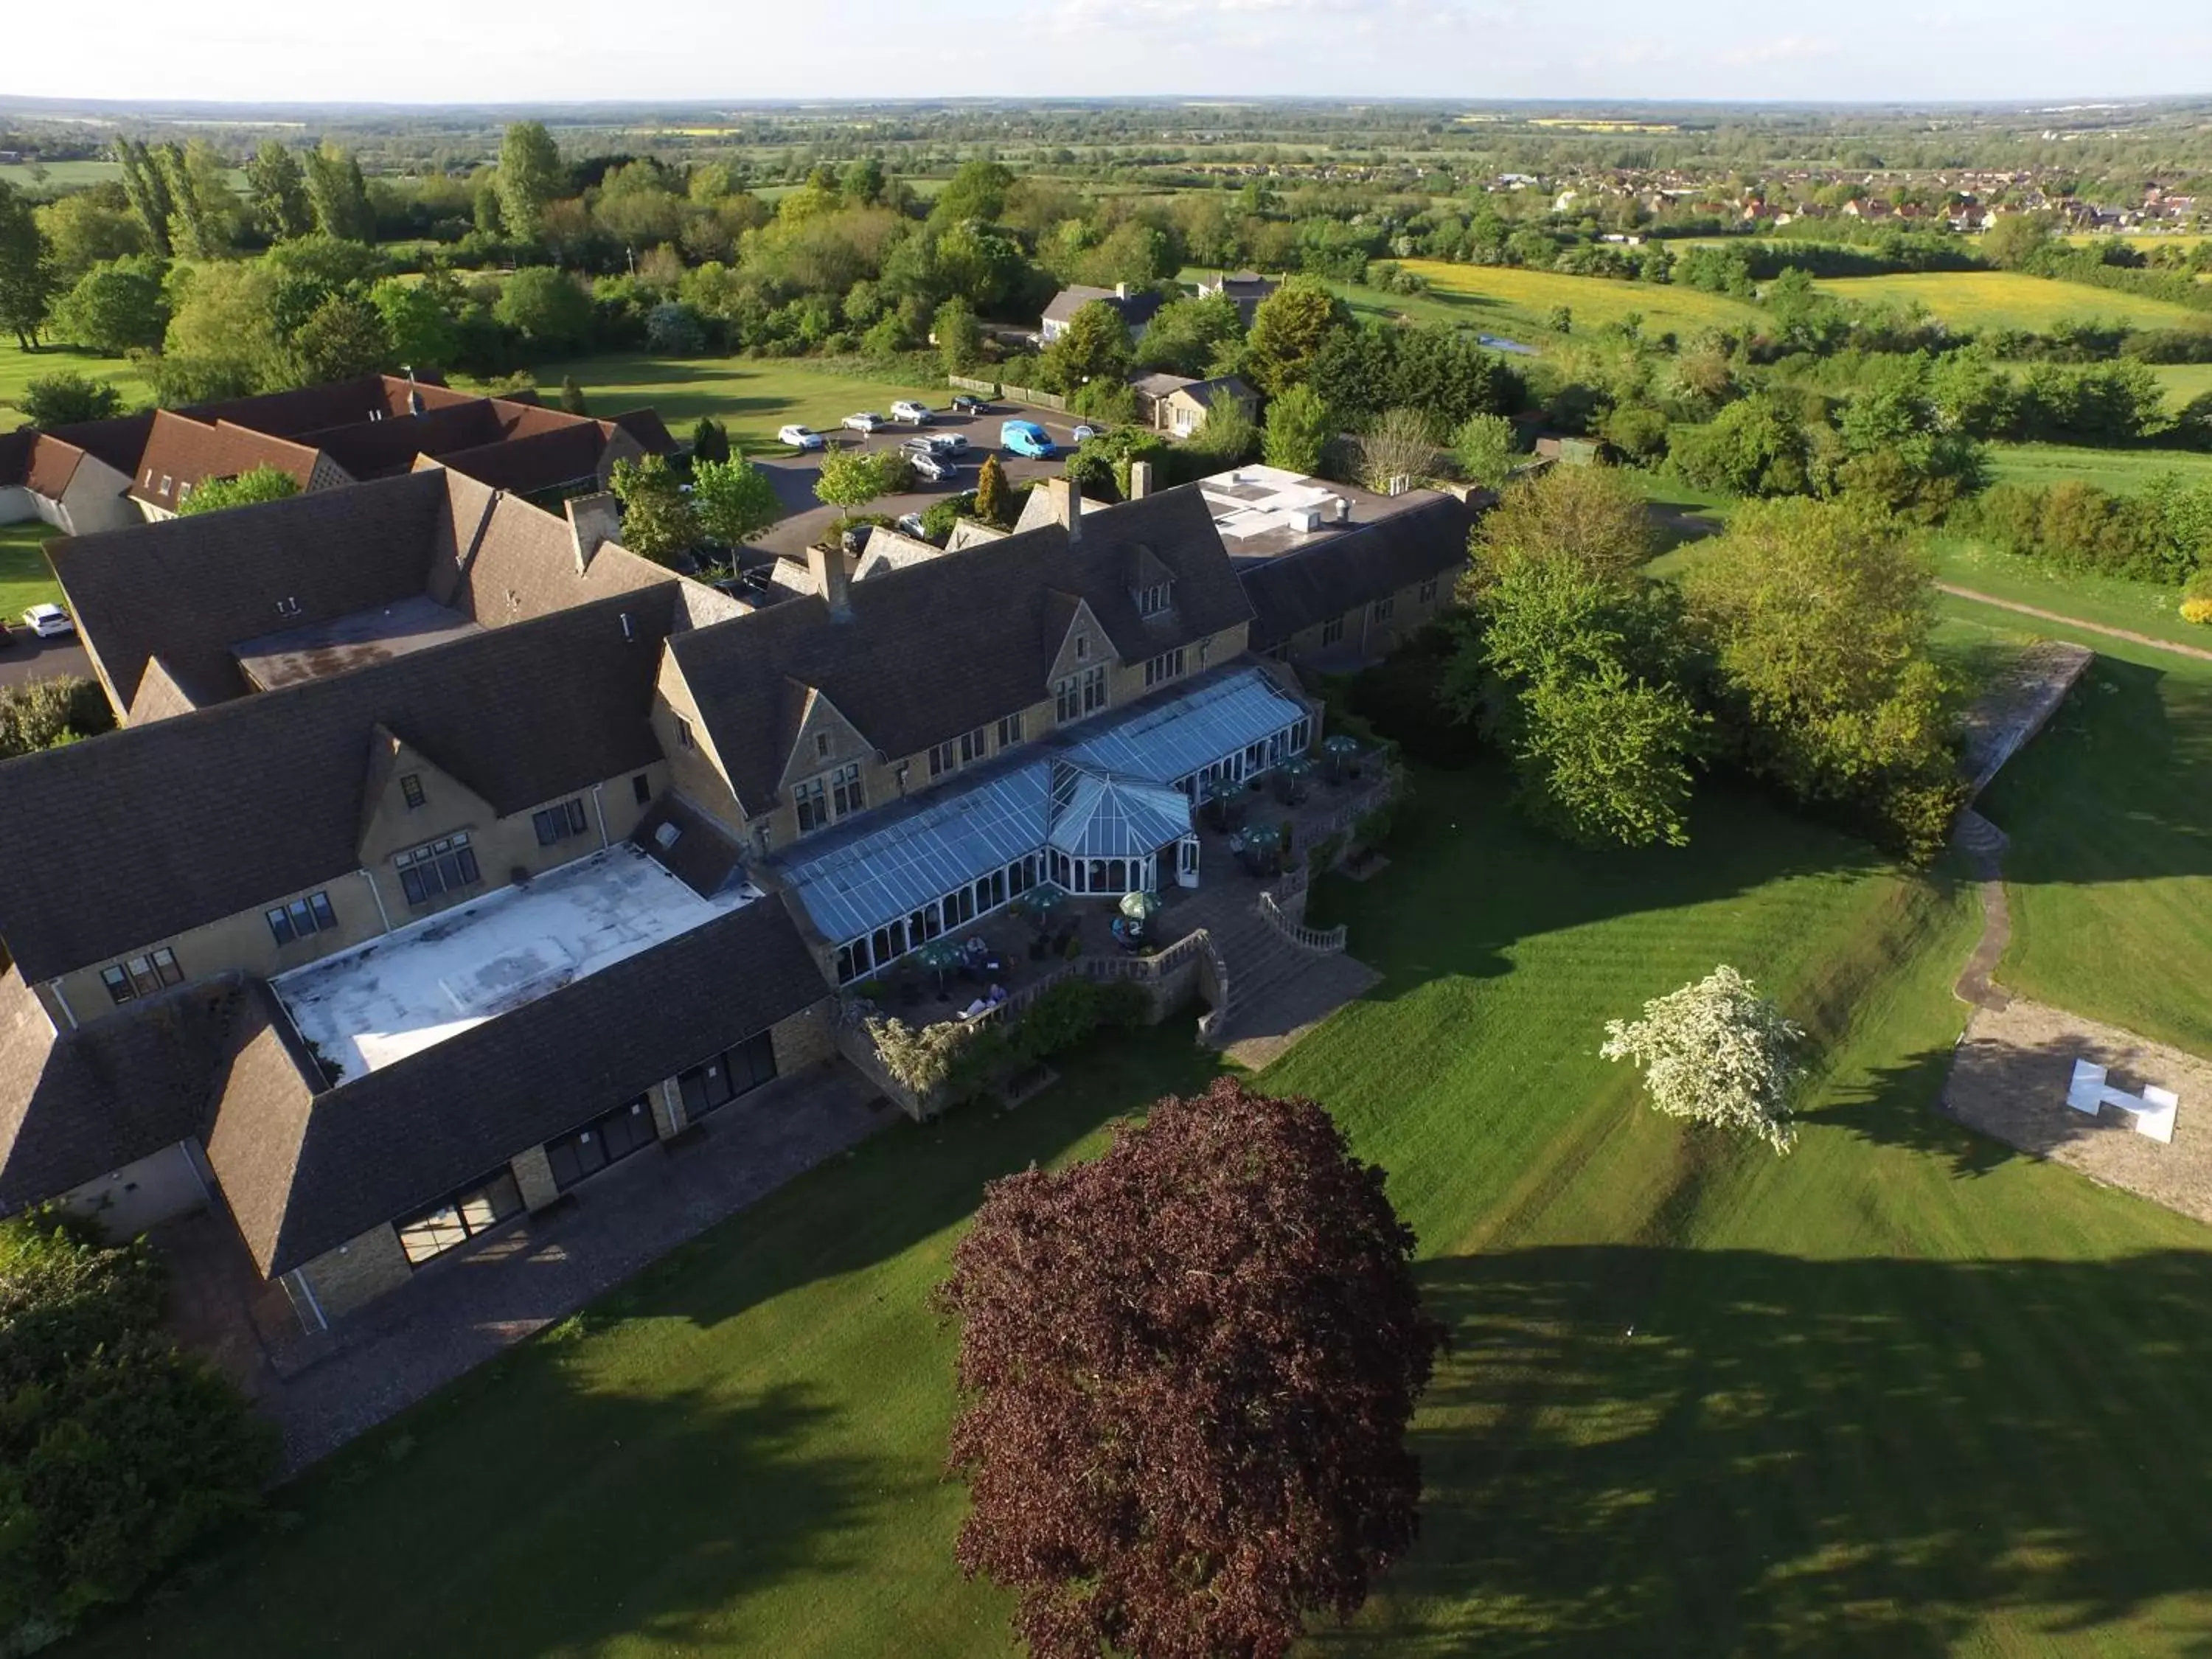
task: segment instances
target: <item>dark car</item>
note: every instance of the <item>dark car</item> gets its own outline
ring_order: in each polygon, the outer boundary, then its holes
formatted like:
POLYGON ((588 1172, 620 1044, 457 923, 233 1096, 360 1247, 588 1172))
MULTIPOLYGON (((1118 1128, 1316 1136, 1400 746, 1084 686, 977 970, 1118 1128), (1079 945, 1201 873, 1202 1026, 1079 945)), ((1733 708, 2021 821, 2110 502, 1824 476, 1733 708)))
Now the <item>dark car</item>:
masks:
POLYGON ((989 413, 990 406, 985 400, 970 394, 962 393, 954 396, 951 401, 951 409, 957 414, 974 416, 989 413))

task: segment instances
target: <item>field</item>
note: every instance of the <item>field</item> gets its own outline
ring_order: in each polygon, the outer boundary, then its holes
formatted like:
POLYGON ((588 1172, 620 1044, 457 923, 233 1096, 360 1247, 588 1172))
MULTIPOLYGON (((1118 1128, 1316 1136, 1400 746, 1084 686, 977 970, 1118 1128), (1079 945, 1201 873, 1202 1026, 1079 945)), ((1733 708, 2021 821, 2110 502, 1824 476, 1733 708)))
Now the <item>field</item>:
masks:
MULTIPOLYGON (((1742 325, 1756 314, 1753 307, 1739 301, 1679 285, 1657 285, 1521 269, 1412 259, 1405 264, 1431 283, 1431 301, 1454 320, 1531 343, 1547 331, 1547 315, 1553 307, 1567 306, 1578 326, 1617 324, 1631 313, 1642 313, 1647 334, 1671 331, 1685 337, 1705 326, 1742 325)), ((1414 307, 1396 295, 1380 295, 1383 304, 1411 310, 1414 307)))
POLYGON ((920 395, 942 404, 951 395, 941 379, 925 381, 886 380, 871 374, 846 374, 815 361, 787 359, 678 358, 613 354, 539 365, 535 371, 542 395, 552 401, 567 374, 579 380, 594 415, 610 415, 651 404, 679 438, 701 415, 712 415, 728 425, 733 441, 750 449, 774 449, 776 428, 791 422, 833 429, 845 415, 870 408, 882 413, 894 399, 920 395))
MULTIPOLYGON (((1856 842, 1726 793, 1701 800, 1686 852, 1601 855, 1571 852, 1523 827, 1492 763, 1417 778, 1418 805, 1378 878, 1316 896, 1386 979, 1262 1079, 1327 1103, 1420 1235, 1424 1290, 1455 1340, 1418 1421, 1427 1489, 1422 1542, 1353 1626, 1317 1637, 1314 1652, 1537 1655, 2198 1652, 2212 1626, 2203 1492, 2212 1476, 2212 1425, 2191 1408, 2212 1353, 2212 1260, 2201 1227, 1950 1128, 1926 1111, 1965 1013, 1948 991, 1977 926, 1972 890, 1897 872, 1856 842), (1682 1131, 1638 1104, 1632 1078, 1595 1058, 1601 1021, 1724 960, 1751 974, 1812 1029, 1818 1062, 1803 1139, 1789 1158, 1682 1131)), ((1005 1598, 960 1579, 949 1558, 961 1494, 939 1480, 952 1339, 925 1305, 960 1223, 992 1175, 1094 1150, 1108 1118, 1203 1075, 1185 1026, 1072 1059, 1060 1085, 1017 1110, 892 1128, 653 1269, 591 1312, 374 1435, 276 1499, 282 1517, 151 1611, 71 1645, 72 1656, 430 1653, 653 1656, 1006 1655, 1005 1598)), ((2036 763, 2051 780, 2004 803, 2024 870, 2115 928, 2133 928, 2135 884, 2163 879, 2190 847, 2176 816, 2203 821, 2212 702, 2151 672, 2036 763), (2130 794, 2158 743, 2194 771, 2085 842, 2044 794, 2130 794)), ((2144 953, 2145 997, 2179 1011, 2211 967, 2197 947, 2144 953)))
POLYGON ((131 366, 125 360, 97 357, 58 349, 25 354, 10 337, 0 343, 0 429, 11 429, 23 420, 16 412, 16 403, 29 381, 67 370, 119 386, 128 404, 141 404, 151 401, 151 390, 131 366))
POLYGON ((2166 389, 2168 408, 2177 411, 2194 398, 2212 392, 2212 363, 2154 365, 2154 371, 2166 389))
POLYGON ((0 165, 0 179, 21 190, 42 195, 52 191, 79 188, 122 178, 121 164, 108 160, 82 160, 49 162, 41 167, 32 164, 0 165))
POLYGON ((1996 443, 1987 447, 1989 470, 1992 483, 2045 485, 2076 479, 2120 493, 2137 492, 2154 477, 2164 473, 2177 473, 2191 483, 2212 482, 2212 453, 2190 450, 2118 449, 2047 444, 1996 443))
POLYGON ((1915 273, 1821 280, 1819 288, 1837 296, 1865 302, 1918 303, 1954 327, 1978 329, 2009 328, 2043 332, 2060 319, 2119 321, 2141 328, 2212 327, 2212 313, 2171 302, 2014 272, 1966 271, 1915 273))
MULTIPOLYGON (((2212 629, 2189 623, 2179 616, 2179 591, 2144 582, 2087 574, 2060 572, 1975 539, 1945 536, 1933 542, 1940 581, 2107 628, 2120 629, 2198 648, 2212 648, 2212 629)), ((2034 625, 2023 618, 2020 626, 2034 625)))
POLYGON ((46 602, 60 603, 62 595, 40 551, 41 544, 58 532, 40 520, 0 525, 0 617, 12 622, 31 605, 46 602))

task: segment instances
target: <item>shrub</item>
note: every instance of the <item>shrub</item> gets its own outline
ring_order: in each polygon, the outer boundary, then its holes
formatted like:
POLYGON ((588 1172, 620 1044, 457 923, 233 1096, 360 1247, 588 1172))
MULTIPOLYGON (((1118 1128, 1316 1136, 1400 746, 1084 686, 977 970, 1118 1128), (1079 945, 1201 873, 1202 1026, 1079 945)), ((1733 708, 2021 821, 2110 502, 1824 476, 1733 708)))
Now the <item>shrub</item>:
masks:
POLYGON ((945 1021, 914 1029, 896 1018, 868 1019, 864 1024, 887 1072, 893 1079, 921 1098, 927 1100, 947 1083, 963 1047, 974 1036, 976 1028, 957 1021, 945 1021))
POLYGON ((210 478, 201 483, 179 501, 176 511, 179 516, 189 516, 289 498, 299 493, 298 482, 291 476, 265 463, 233 477, 210 478))
POLYGON ((684 356, 695 356, 704 350, 708 339, 704 320, 692 308, 679 302, 665 301, 652 307, 646 319, 646 341, 649 350, 660 355, 684 356))
POLYGON ((116 388, 72 370, 63 370, 29 380, 18 404, 30 425, 45 428, 107 418, 121 412, 122 398, 116 388))
POLYGON ((96 682, 81 678, 60 677, 30 681, 0 690, 0 760, 52 747, 112 729, 115 722, 104 693, 96 682))

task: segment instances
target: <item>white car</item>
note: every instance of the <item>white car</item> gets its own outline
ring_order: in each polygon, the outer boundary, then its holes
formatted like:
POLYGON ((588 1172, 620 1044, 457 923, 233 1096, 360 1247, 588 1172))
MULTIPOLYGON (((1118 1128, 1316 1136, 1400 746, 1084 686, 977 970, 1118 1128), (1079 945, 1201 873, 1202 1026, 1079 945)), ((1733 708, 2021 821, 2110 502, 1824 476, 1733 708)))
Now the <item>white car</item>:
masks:
POLYGON ((40 638, 66 636, 76 633, 74 622, 69 614, 58 605, 48 603, 34 605, 25 611, 22 617, 23 625, 40 638))
POLYGON ((923 434, 908 441, 910 445, 926 447, 933 453, 941 455, 957 456, 964 454, 969 447, 968 439, 956 431, 923 434))
POLYGON ((883 416, 872 412, 864 411, 849 415, 842 419, 842 425, 844 428, 871 434, 887 422, 883 416))
POLYGON ((781 428, 777 434, 778 442, 801 451, 811 451, 824 448, 827 441, 821 434, 804 425, 790 424, 781 428))
POLYGON ((929 407, 914 400, 901 400, 891 404, 891 416, 894 420, 917 425, 927 423, 933 416, 929 407))
POLYGON ((1079 444, 1097 435, 1096 428, 1086 424, 1076 426, 1073 430, 1072 437, 1075 443, 1079 444))

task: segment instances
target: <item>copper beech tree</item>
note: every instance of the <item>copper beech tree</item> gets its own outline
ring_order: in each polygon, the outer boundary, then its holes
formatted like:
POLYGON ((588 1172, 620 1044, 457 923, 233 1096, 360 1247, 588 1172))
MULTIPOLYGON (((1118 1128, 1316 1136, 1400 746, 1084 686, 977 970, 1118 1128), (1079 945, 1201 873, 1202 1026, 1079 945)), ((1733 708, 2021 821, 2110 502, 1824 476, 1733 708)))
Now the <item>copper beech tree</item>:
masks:
POLYGON ((1015 1627, 1038 1659, 1117 1652, 1160 1659, 1267 1659, 1288 1653, 1311 1613, 1349 1616, 1417 1534, 1419 1470, 1405 1436, 1444 1333, 1423 1310, 1408 1263, 1415 1239, 1388 1202, 1382 1170, 1353 1158, 1333 1120, 1310 1099, 1269 1099, 1224 1079, 1200 1096, 1161 1099, 1142 1125, 1123 1126, 1106 1155, 1059 1172, 1029 1171, 993 1184, 938 1297, 963 1324, 957 1372, 963 1407, 952 1431, 948 1468, 969 1481, 972 1507, 957 1545, 961 1566, 1020 1592, 1015 1627))

